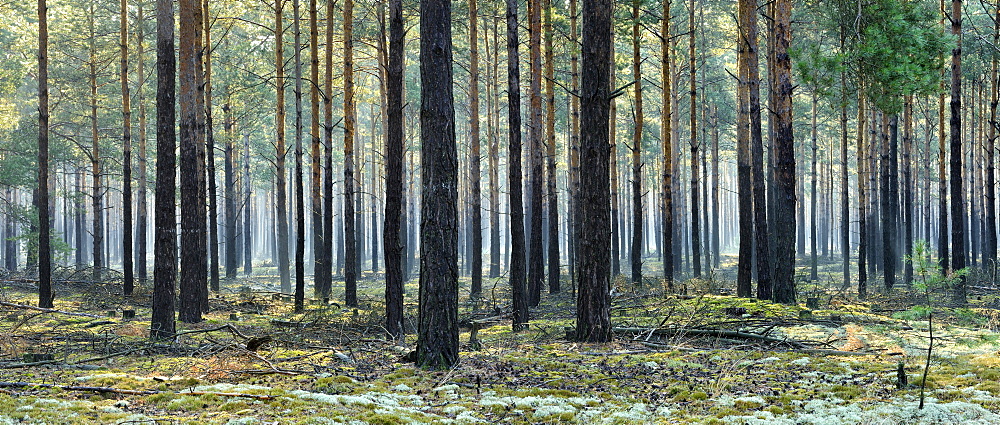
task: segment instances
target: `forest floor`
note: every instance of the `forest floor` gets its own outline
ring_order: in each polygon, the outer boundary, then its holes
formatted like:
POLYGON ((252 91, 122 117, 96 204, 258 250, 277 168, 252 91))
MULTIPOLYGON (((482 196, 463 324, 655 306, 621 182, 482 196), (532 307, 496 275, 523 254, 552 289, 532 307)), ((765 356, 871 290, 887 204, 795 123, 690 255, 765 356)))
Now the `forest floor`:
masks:
MULTIPOLYGON (((211 311, 200 324, 179 324, 176 342, 155 344, 148 340, 149 288, 142 285, 131 302, 122 299, 119 279, 87 283, 84 273, 65 272, 57 286, 56 312, 22 307, 35 304, 33 281, 24 277, 0 280, 0 423, 210 424, 593 423, 606 424, 687 423, 745 424, 1000 423, 1000 300, 991 293, 974 294, 968 308, 935 307, 934 346, 926 388, 926 406, 917 409, 928 344, 928 322, 907 311, 920 297, 903 287, 862 302, 838 288, 837 264, 824 265, 820 284, 799 284, 799 297, 813 305, 786 306, 730 296, 732 275, 685 281, 674 294, 650 279, 641 289, 617 280, 612 313, 616 341, 605 345, 575 343, 565 337, 574 324, 571 287, 558 294, 544 294, 527 331, 511 333, 503 278, 484 280, 486 298, 469 300, 467 280, 462 281, 460 315, 462 324, 460 365, 447 371, 424 371, 403 360, 416 341, 412 331, 402 343, 383 338, 380 275, 366 275, 359 288, 361 304, 356 310, 311 302, 304 313, 294 315, 291 302, 278 293, 274 276, 263 275, 224 281, 222 293, 211 295, 211 311), (122 310, 134 310, 135 318, 123 319, 122 310)), ((407 313, 412 325, 416 315, 416 281, 407 284, 407 313)))

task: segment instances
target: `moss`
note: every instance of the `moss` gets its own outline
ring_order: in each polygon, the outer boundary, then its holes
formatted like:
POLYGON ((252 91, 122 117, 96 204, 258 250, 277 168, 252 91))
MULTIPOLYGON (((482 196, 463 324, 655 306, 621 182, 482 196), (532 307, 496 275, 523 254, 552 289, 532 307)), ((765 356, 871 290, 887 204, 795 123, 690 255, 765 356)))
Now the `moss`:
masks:
POLYGON ((364 419, 368 424, 373 425, 401 425, 405 423, 402 418, 393 415, 385 414, 373 414, 368 416, 364 419))
POLYGON ((855 386, 834 385, 830 390, 833 393, 839 398, 846 400, 851 400, 860 396, 862 392, 860 388, 855 386))

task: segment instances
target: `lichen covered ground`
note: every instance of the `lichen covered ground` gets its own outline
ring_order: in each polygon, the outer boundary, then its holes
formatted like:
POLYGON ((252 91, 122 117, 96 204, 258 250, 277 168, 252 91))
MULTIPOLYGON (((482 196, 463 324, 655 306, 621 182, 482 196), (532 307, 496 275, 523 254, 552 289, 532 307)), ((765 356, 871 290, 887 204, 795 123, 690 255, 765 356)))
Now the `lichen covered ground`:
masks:
MULTIPOLYGON (((87 317, 0 306, 0 382, 57 385, 53 387, 10 385, 0 388, 0 424, 153 423, 257 424, 548 423, 615 424, 680 423, 752 424, 879 424, 1000 423, 1000 354, 992 297, 979 300, 969 309, 940 309, 924 409, 917 409, 928 336, 926 321, 901 314, 912 296, 902 290, 861 303, 842 293, 812 288, 820 307, 784 306, 721 295, 714 282, 689 281, 687 295, 667 294, 660 288, 627 288, 614 300, 613 323, 620 329, 613 344, 581 344, 565 339, 573 317, 571 294, 546 295, 526 332, 511 333, 502 297, 462 301, 462 319, 483 321, 474 344, 468 328, 463 328, 461 362, 452 370, 426 371, 402 360, 416 342, 412 334, 404 341, 387 341, 380 333, 379 280, 373 277, 362 284, 362 304, 357 310, 313 303, 305 313, 293 315, 290 304, 265 291, 273 289, 266 278, 228 282, 202 324, 179 324, 179 331, 190 331, 171 343, 150 343, 146 337, 149 310, 141 301, 122 302, 111 283, 99 289, 63 286, 57 310, 101 316, 87 317), (714 329, 768 336, 769 340, 689 334, 682 329, 714 329), (246 350, 247 337, 270 337, 258 351, 246 350), (107 312, 136 309, 136 319, 126 320, 107 312), (150 391, 156 394, 124 394, 130 391, 150 391), (637 331, 656 328, 671 332, 637 331), (907 383, 901 383, 900 364, 907 383)), ((0 297, 10 304, 32 304, 30 287, 6 282, 0 297)), ((408 314, 416 316, 415 305, 408 305, 408 314)))

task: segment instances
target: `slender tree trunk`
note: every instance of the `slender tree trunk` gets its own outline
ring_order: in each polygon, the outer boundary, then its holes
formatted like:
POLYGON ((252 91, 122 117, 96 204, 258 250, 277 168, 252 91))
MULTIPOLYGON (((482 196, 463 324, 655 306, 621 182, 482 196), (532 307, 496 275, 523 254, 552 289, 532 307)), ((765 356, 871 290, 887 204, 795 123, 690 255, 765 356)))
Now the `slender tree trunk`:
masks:
POLYGON ((631 148, 632 170, 632 214, 633 228, 631 246, 631 275, 632 283, 638 286, 642 284, 642 246, 643 234, 642 191, 641 187, 642 175, 642 165, 640 156, 642 148, 643 114, 642 83, 640 45, 641 41, 640 6, 639 0, 632 0, 632 16, 633 20, 632 31, 632 60, 634 99, 634 129, 631 148))
POLYGON ((403 335, 403 312, 404 284, 403 273, 404 251, 401 238, 403 232, 401 220, 403 212, 403 156, 404 152, 403 113, 403 97, 404 23, 402 11, 402 0, 389 0, 389 36, 387 96, 388 122, 386 144, 386 198, 383 237, 384 254, 386 266, 386 331, 392 338, 400 339, 403 335))
POLYGON ((866 133, 867 115, 864 91, 858 90, 858 131, 857 152, 858 174, 859 234, 859 254, 858 267, 859 271, 858 292, 859 299, 865 299, 867 295, 867 280, 868 272, 867 264, 869 257, 868 248, 869 244, 868 217, 868 199, 867 186, 869 169, 868 168, 868 150, 866 140, 866 133))
POLYGON ((294 176, 296 221, 295 262, 295 284, 294 303, 296 312, 301 312, 304 308, 305 278, 305 216, 303 170, 303 137, 302 74, 300 14, 300 0, 293 0, 294 65, 295 125, 295 165, 294 176))
POLYGON ((664 0, 661 21, 661 32, 664 36, 661 40, 661 77, 663 82, 661 86, 662 114, 661 137, 662 165, 661 190, 662 202, 661 206, 663 239, 662 246, 662 261, 668 290, 673 290, 674 278, 674 248, 673 179, 674 160, 673 156, 672 127, 672 85, 670 30, 670 16, 672 0, 664 0))
POLYGON ((128 33, 127 0, 120 0, 120 74, 122 93, 123 136, 123 188, 122 192, 123 224, 122 256, 123 262, 123 293, 126 298, 131 297, 134 287, 133 254, 132 202, 131 117, 130 92, 128 74, 128 33))
POLYGON ((155 340, 172 339, 175 332, 175 287, 177 267, 176 232, 175 175, 176 171, 175 96, 174 13, 172 0, 157 0, 156 20, 157 24, 157 111, 156 115, 157 153, 155 211, 154 280, 150 338, 155 340))
POLYGON ((49 139, 48 58, 48 13, 46 0, 38 0, 37 4, 39 33, 38 38, 38 108, 39 112, 38 155, 38 182, 38 204, 37 208, 38 218, 39 239, 38 244, 39 250, 38 273, 39 278, 38 291, 38 306, 44 308, 53 308, 53 296, 51 284, 51 278, 52 260, 50 242, 49 198, 49 139))
POLYGON ((481 189, 481 151, 479 87, 480 75, 479 67, 478 20, 478 6, 476 0, 469 0, 470 86, 469 90, 470 114, 469 122, 470 128, 470 185, 471 235, 471 293, 477 296, 482 292, 482 220, 481 189))
MULTIPOLYGON (((760 116, 760 107, 758 59, 757 34, 756 16, 753 14, 744 21, 746 39, 750 41, 746 48, 746 57, 743 65, 745 69, 748 88, 749 112, 749 130, 751 177, 753 188, 754 232, 756 256, 757 292, 757 298, 767 300, 772 298, 772 289, 766 195, 765 191, 766 179, 763 169, 763 146, 760 116)), ((746 6, 752 8, 756 6, 746 6)))
POLYGON ((355 182, 354 149, 354 137, 356 116, 354 96, 353 27, 353 0, 345 0, 343 13, 344 21, 343 39, 344 45, 344 188, 344 231, 345 263, 344 267, 345 287, 345 303, 349 306, 357 306, 357 287, 358 261, 354 186, 355 182))
MULTIPOLYGON (((209 284, 212 291, 218 292, 220 288, 219 279, 219 262, 218 211, 217 184, 215 174, 215 150, 214 127, 212 115, 211 56, 212 45, 210 33, 211 24, 209 4, 209 0, 202 0, 204 35, 204 104, 205 118, 204 135, 206 143, 206 166, 208 189, 208 244, 210 264, 209 269, 209 284)), ((227 243, 227 253, 232 250, 235 255, 235 248, 227 243)), ((235 236, 235 217, 231 234, 235 236)), ((227 149, 232 140, 230 136, 227 140, 227 149)), ((227 221, 227 239, 230 233, 227 221)), ((231 277, 228 272, 228 261, 227 264, 227 277, 231 277)), ((227 170, 231 165, 226 163, 227 170)))
POLYGON ((287 153, 285 141, 285 126, 286 120, 284 66, 284 44, 283 40, 284 28, 282 21, 284 0, 275 0, 275 36, 276 76, 275 80, 276 90, 276 151, 275 162, 276 166, 275 175, 277 230, 277 248, 278 266, 282 293, 287 294, 291 293, 290 273, 288 251, 288 223, 285 161, 287 153))
POLYGON ((898 116, 882 114, 883 124, 881 170, 881 192, 880 203, 883 247, 884 290, 889 292, 895 284, 896 258, 896 237, 898 197, 897 181, 894 179, 898 171, 896 156, 896 151, 898 127, 898 116))
POLYGON ((818 268, 817 239, 818 235, 817 228, 817 176, 818 134, 817 122, 818 106, 818 94, 816 90, 813 90, 811 102, 811 149, 812 153, 811 160, 811 185, 810 208, 811 223, 810 228, 810 278, 812 282, 818 282, 818 268))
POLYGON ((90 154, 93 181, 92 206, 94 212, 93 217, 93 271, 92 282, 101 282, 105 265, 104 246, 104 221, 103 192, 101 177, 102 172, 101 168, 97 108, 97 70, 95 22, 95 15, 94 4, 91 2, 88 16, 89 46, 89 58, 88 62, 90 89, 90 108, 91 138, 92 146, 90 154))
POLYGON ((550 293, 558 293, 560 289, 559 219, 558 208, 558 199, 556 185, 556 138, 555 131, 554 56, 553 33, 553 8, 551 0, 543 0, 545 35, 545 97, 547 102, 546 115, 546 147, 547 189, 548 241, 547 253, 548 259, 548 284, 550 293))
POLYGON ((421 116, 422 195, 421 216, 424 220, 421 226, 421 269, 419 287, 419 308, 417 354, 417 364, 422 367, 443 369, 449 368, 458 362, 458 330, 457 200, 458 172, 453 97, 451 6, 450 0, 427 0, 420 3, 420 52, 421 92, 421 116))
POLYGON ((311 165, 310 169, 311 183, 311 207, 313 246, 314 289, 317 299, 323 300, 323 290, 326 286, 324 269, 326 268, 326 239, 328 235, 324 232, 323 221, 323 203, 321 175, 322 171, 320 116, 319 37, 317 0, 309 0, 310 47, 310 76, 312 83, 310 87, 310 109, 311 113, 310 128, 310 135, 311 139, 310 150, 311 165))
POLYGON ((224 129, 226 137, 224 148, 224 180, 225 234, 226 256, 225 267, 227 280, 235 277, 238 265, 237 251, 244 248, 237 246, 237 222, 239 214, 237 204, 236 184, 235 145, 234 124, 232 120, 231 105, 228 92, 223 106, 224 116, 224 129))
POLYGON ((485 20, 493 20, 493 47, 491 51, 488 33, 490 25, 483 25, 486 32, 484 39, 485 52, 490 64, 486 86, 487 94, 487 128, 489 148, 489 174, 490 248, 490 265, 489 278, 495 278, 500 276, 501 257, 500 222, 499 164, 499 146, 498 125, 494 125, 494 120, 499 121, 498 93, 499 31, 496 18, 487 16, 485 20))
MULTIPOLYGON (((952 0, 951 27, 953 36, 957 39, 956 44, 952 51, 950 117, 950 166, 951 236, 952 270, 961 270, 966 266, 965 227, 965 210, 962 167, 963 159, 962 148, 962 78, 961 69, 962 47, 962 0, 952 0)), ((954 286, 953 293, 953 303, 961 305, 966 304, 966 295, 965 280, 962 276, 954 286)))
MULTIPOLYGON (((913 181, 911 173, 911 162, 913 138, 912 124, 913 120, 912 113, 912 96, 907 95, 904 101, 904 122, 902 164, 903 183, 902 187, 903 195, 903 211, 904 235, 902 240, 903 246, 904 258, 908 259, 912 256, 914 224, 913 205, 913 181)), ((913 265, 911 261, 904 261, 903 283, 910 286, 913 276, 913 265)))
MULTIPOLYGON (((849 182, 848 165, 848 132, 847 128, 848 120, 848 99, 846 83, 846 70, 842 70, 840 76, 842 84, 840 115, 840 134, 841 178, 841 215, 840 219, 841 233, 841 249, 843 265, 843 287, 845 291, 850 285, 850 230, 849 182)), ((841 27, 840 47, 844 46, 845 29, 841 27)))
MULTIPOLYGON (((950 256, 948 210, 948 185, 946 169, 947 157, 945 127, 945 92, 946 70, 942 69, 941 80, 939 84, 938 109, 938 139, 939 143, 938 162, 939 201, 938 228, 938 245, 939 265, 943 272, 951 271, 950 256)), ((940 0, 939 6, 942 13, 940 24, 944 28, 945 18, 945 0, 940 0)))
POLYGON ((529 304, 536 307, 539 303, 541 287, 544 280, 544 266, 542 218, 543 211, 542 194, 543 175, 542 170, 542 150, 543 126, 542 113, 542 76, 541 32, 542 0, 528 0, 529 30, 529 55, 530 73, 529 96, 529 124, 528 131, 529 145, 527 153, 528 161, 528 177, 529 205, 527 209, 528 222, 528 251, 527 255, 528 267, 529 304))
MULTIPOLYGON (((983 264, 994 269, 997 265, 997 231, 995 173, 996 159, 997 131, 998 123, 997 112, 1000 90, 1000 78, 998 78, 998 59, 994 54, 991 61, 989 115, 988 135, 986 139, 985 154, 984 199, 985 208, 984 227, 984 253, 983 264)), ((996 9, 994 23, 993 45, 1000 45, 1000 8, 996 9)))
POLYGON ((701 224, 699 207, 700 185, 699 178, 700 174, 699 165, 699 154, 700 142, 697 135, 697 100, 695 38, 695 0, 691 0, 689 11, 689 26, 690 30, 689 39, 689 61, 690 95, 691 106, 690 113, 690 122, 691 178, 691 243, 694 277, 701 277, 701 224))
POLYGON ((244 172, 243 183, 244 208, 243 210, 244 218, 243 222, 244 274, 248 276, 252 275, 252 254, 251 250, 253 241, 253 235, 251 225, 251 195, 252 189, 249 164, 250 160, 250 142, 249 133, 244 132, 243 163, 244 172))
POLYGON ((508 64, 507 73, 508 113, 508 203, 510 219, 510 236, 511 240, 509 260, 509 270, 513 309, 512 318, 512 328, 515 332, 527 329, 529 318, 525 255, 524 216, 522 190, 522 171, 521 164, 522 150, 521 141, 520 76, 519 61, 510 59, 519 57, 518 26, 517 9, 519 3, 515 0, 506 0, 506 17, 507 31, 506 35, 508 64))
POLYGON ((334 149, 333 140, 334 125, 333 116, 333 75, 335 71, 333 67, 334 25, 334 3, 328 0, 326 10, 327 26, 325 36, 325 43, 324 66, 325 64, 323 101, 324 107, 324 126, 323 130, 325 166, 323 172, 323 199, 322 222, 324 238, 317 284, 320 298, 325 303, 329 299, 332 288, 334 232, 334 218, 335 212, 333 203, 334 195, 333 153, 334 149))

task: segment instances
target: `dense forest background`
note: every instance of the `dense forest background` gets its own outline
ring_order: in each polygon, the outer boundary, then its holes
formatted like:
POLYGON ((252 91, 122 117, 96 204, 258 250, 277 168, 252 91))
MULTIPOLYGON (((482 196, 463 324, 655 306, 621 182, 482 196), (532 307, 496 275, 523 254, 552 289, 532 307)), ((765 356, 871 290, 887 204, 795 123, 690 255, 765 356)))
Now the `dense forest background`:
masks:
POLYGON ((944 272, 963 271, 949 289, 954 305, 967 303, 967 266, 993 277, 996 269, 996 179, 998 6, 985 2, 873 1, 737 3, 706 0, 620 3, 514 2, 316 2, 180 1, 175 9, 170 1, 73 2, 3 3, 0 170, 4 269, 38 283, 39 306, 53 307, 52 272, 58 280, 121 282, 120 296, 152 305, 151 336, 174 335, 174 318, 196 324, 209 309, 209 296, 250 276, 272 291, 292 296, 298 312, 309 298, 358 306, 358 281, 385 282, 385 302, 385 332, 396 337, 417 329, 423 346, 440 343, 452 348, 417 351, 420 364, 447 366, 457 361, 457 299, 482 299, 502 285, 516 330, 530 323, 529 310, 545 303, 543 293, 571 292, 576 295, 577 339, 609 341, 608 297, 629 287, 657 287, 684 293, 700 279, 722 282, 726 292, 794 305, 807 285, 825 285, 865 297, 913 285, 913 247, 922 239, 944 272), (404 298, 420 302, 418 326, 406 324, 404 298), (419 293, 406 293, 404 281, 420 277, 419 293), (443 337, 429 330, 440 324, 456 330, 443 337))

